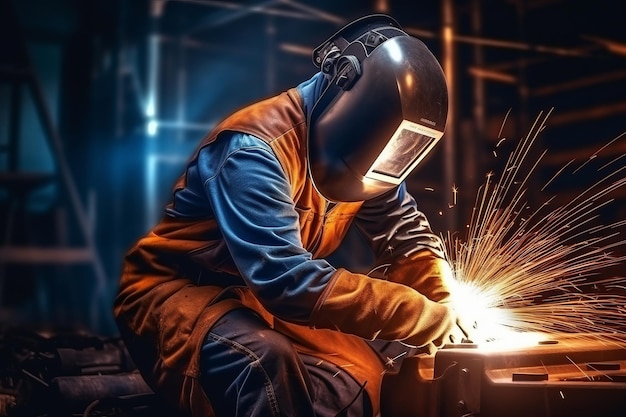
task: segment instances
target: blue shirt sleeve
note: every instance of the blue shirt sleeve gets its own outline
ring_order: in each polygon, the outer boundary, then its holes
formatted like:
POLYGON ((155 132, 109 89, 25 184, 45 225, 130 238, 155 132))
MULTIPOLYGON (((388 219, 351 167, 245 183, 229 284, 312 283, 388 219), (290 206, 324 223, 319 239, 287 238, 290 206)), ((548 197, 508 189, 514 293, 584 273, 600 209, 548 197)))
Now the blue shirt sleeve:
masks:
POLYGON ((235 263, 243 279, 263 305, 273 314, 282 319, 298 323, 306 323, 319 297, 335 270, 328 262, 322 259, 313 259, 311 254, 303 248, 299 230, 299 220, 290 192, 290 186, 280 165, 267 143, 250 135, 231 132, 219 137, 215 143, 201 150, 198 161, 199 174, 213 212, 235 263))
POLYGON ((371 247, 376 257, 376 265, 391 263, 397 258, 410 255, 421 250, 428 249, 441 258, 445 258, 445 250, 441 239, 432 231, 428 220, 424 213, 419 210, 416 201, 406 189, 406 184, 402 183, 397 187, 377 197, 367 201, 363 204, 355 220, 355 224, 371 247))

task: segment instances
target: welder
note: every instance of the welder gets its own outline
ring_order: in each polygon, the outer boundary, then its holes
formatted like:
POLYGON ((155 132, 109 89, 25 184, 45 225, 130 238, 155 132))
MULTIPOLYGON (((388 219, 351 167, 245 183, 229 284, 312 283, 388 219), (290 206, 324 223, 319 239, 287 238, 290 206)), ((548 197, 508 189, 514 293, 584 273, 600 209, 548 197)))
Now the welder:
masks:
POLYGON ((392 17, 372 14, 349 23, 313 51, 313 62, 320 70, 295 88, 245 107, 226 118, 201 141, 176 184, 161 221, 127 252, 114 312, 128 349, 147 382, 161 397, 194 416, 374 416, 379 414, 379 392, 386 364, 373 347, 372 340, 401 341, 404 345, 436 349, 449 341, 457 318, 449 303, 451 271, 441 242, 405 185, 406 178, 442 137, 446 123, 448 102, 445 77, 436 58, 420 40, 408 35, 392 17), (326 259, 339 246, 351 225, 361 232, 385 274, 376 278, 331 265, 326 259))

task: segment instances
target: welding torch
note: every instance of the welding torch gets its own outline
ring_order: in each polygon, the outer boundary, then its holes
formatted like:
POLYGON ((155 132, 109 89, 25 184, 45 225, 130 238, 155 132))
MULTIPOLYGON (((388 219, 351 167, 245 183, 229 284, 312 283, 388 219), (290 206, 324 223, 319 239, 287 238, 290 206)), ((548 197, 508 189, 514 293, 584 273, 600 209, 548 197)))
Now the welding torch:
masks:
POLYGON ((456 324, 453 329, 449 336, 451 343, 455 344, 462 343, 473 343, 470 329, 475 326, 468 326, 462 318, 457 316, 456 320, 456 324))

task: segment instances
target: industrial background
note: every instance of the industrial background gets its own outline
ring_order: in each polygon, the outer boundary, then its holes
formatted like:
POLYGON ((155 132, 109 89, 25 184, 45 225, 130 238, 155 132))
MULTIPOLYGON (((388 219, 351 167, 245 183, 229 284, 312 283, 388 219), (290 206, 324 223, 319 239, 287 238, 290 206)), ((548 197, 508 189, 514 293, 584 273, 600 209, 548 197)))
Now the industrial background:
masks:
MULTIPOLYGON (((550 172, 573 159, 583 161, 593 156, 619 162, 626 152, 626 100, 626 2, 606 0, 397 0, 343 1, 79 0, 1 0, 0 16, 0 321, 2 325, 81 329, 105 335, 117 334, 110 312, 122 258, 128 247, 158 219, 172 185, 193 148, 218 120, 241 106, 294 86, 316 72, 310 57, 311 50, 350 19, 378 11, 393 15, 408 32, 423 40, 439 59, 449 79, 451 101, 449 125, 441 145, 410 178, 408 185, 438 233, 463 232, 474 208, 476 192, 487 174, 503 167, 509 148, 526 135, 539 113, 553 111, 537 141, 551 153, 540 162, 539 173, 550 172), (611 141, 600 155, 595 152, 611 141)), ((582 180, 564 180, 553 184, 558 200, 569 201, 595 180, 591 172, 582 180)), ((615 203, 601 213, 599 222, 615 222, 626 217, 626 189, 614 192, 615 203)), ((358 238, 349 237, 350 258, 338 253, 336 260, 358 268, 368 263, 368 255, 357 250, 358 238)))

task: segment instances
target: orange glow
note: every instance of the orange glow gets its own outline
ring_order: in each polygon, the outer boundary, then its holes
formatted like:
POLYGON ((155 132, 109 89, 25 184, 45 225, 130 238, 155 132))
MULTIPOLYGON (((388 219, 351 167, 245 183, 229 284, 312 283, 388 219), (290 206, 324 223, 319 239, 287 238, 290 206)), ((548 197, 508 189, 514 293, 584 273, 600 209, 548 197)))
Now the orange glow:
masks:
POLYGON ((501 297, 493 286, 491 289, 480 288, 469 282, 454 281, 453 285, 453 296, 452 303, 458 316, 468 329, 472 341, 478 344, 480 348, 485 348, 489 349, 516 348, 535 345, 541 340, 546 338, 544 334, 533 332, 523 332, 512 329, 515 322, 514 314, 509 310, 501 307, 501 297))

